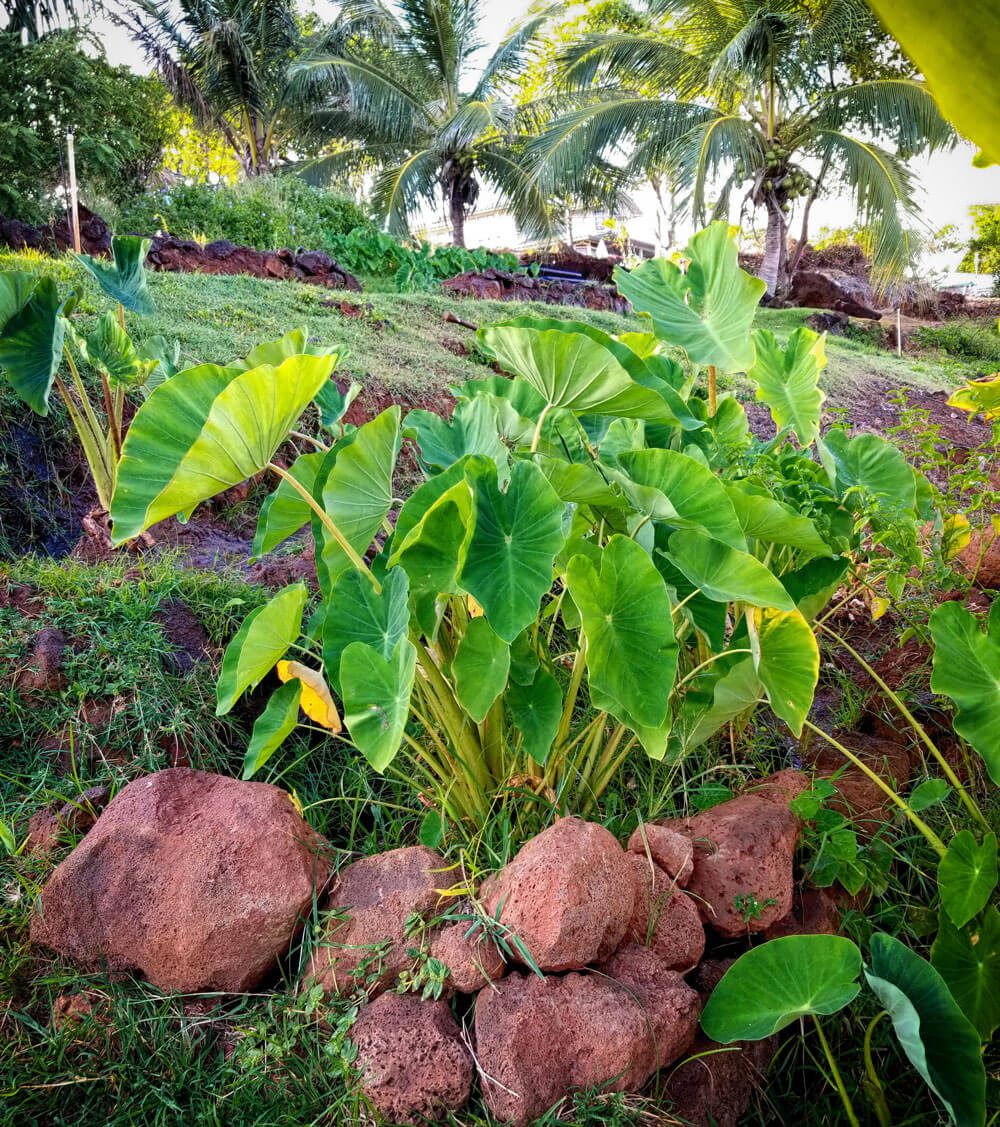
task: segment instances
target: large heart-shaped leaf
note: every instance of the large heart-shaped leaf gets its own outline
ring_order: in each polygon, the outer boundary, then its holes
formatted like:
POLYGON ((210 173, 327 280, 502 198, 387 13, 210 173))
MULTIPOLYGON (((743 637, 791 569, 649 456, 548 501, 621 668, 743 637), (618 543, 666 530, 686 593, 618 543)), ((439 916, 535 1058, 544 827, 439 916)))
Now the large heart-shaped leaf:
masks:
POLYGON ((399 750, 407 718, 416 665, 416 649, 408 638, 401 638, 389 659, 384 658, 381 652, 359 641, 353 642, 344 649, 340 665, 340 681, 345 712, 345 720, 353 742, 377 771, 382 772, 388 767, 399 750))
POLYGON ((861 952, 849 938, 832 935, 794 935, 773 940, 747 951, 728 969, 713 991, 702 1013, 701 1026, 709 1038, 723 1044, 744 1040, 763 1040, 805 1015, 833 1015, 851 1002, 860 991, 861 952))
POLYGON ((667 556, 685 576, 708 597, 720 601, 741 601, 759 607, 790 611, 795 609, 794 601, 776 577, 761 563, 748 553, 736 550, 699 531, 683 529, 673 533, 668 542, 667 556))
POLYGON ((391 658, 400 639, 406 637, 409 627, 408 590, 407 574, 401 569, 393 568, 386 573, 379 592, 359 571, 352 569, 341 574, 334 585, 330 598, 326 601, 323 628, 323 650, 324 668, 335 688, 339 689, 339 674, 343 652, 352 642, 361 642, 378 652, 386 661, 391 658))
POLYGON ((275 690, 264 710, 255 722, 244 760, 242 778, 247 781, 262 768, 296 727, 303 687, 301 680, 293 678, 275 690))
POLYGON ((496 699, 506 687, 510 664, 510 647, 495 632, 483 616, 471 620, 458 646, 452 664, 452 670, 456 693, 461 704, 476 723, 481 723, 496 699))
POLYGON ((125 439, 111 511, 114 544, 124 543, 157 522, 178 513, 187 516, 198 504, 247 479, 264 469, 322 382, 329 377, 331 359, 299 355, 285 360, 279 367, 263 366, 244 372, 207 365, 183 371, 156 388, 137 411, 125 439))
POLYGON ((553 561, 564 540, 562 524, 564 505, 536 465, 521 460, 515 464, 506 493, 500 490, 495 466, 489 462, 470 473, 476 501, 475 527, 460 580, 463 588, 480 603, 493 629, 509 643, 535 618, 542 595, 551 587, 553 561))
POLYGON ((877 932, 871 939, 871 967, 865 969, 866 980, 890 1015, 899 1042, 910 1061, 935 1094, 940 1098, 958 1127, 981 1127, 985 1120, 985 1095, 986 1079, 977 1031, 962 1012, 939 973, 930 964, 893 937, 877 932))
POLYGON ((146 340, 139 350, 138 355, 140 359, 151 363, 143 388, 147 395, 158 386, 182 369, 180 341, 174 340, 170 341, 160 333, 146 340))
MULTIPOLYGON (((37 414, 47 416, 49 396, 61 361, 65 336, 65 327, 61 315, 66 301, 60 301, 55 281, 47 277, 39 280, 27 300, 7 320, 0 335, 0 370, 5 371, 9 382, 16 394, 37 414)), ((21 282, 8 283, 7 304, 9 308, 23 297, 25 288, 21 282)))
POLYGON ((678 655, 666 585, 647 554, 636 542, 617 534, 610 539, 602 555, 600 572, 585 555, 575 556, 569 563, 566 577, 568 589, 580 613, 587 644, 587 665, 592 704, 597 708, 611 713, 630 727, 660 728, 667 717, 669 697, 676 671, 678 655))
POLYGON ((766 691, 772 709, 789 727, 796 737, 800 737, 803 725, 812 705, 819 672, 819 650, 813 631, 798 609, 786 612, 767 610, 757 613, 757 643, 756 652, 758 676, 766 691))
MULTIPOLYGON (((280 338, 260 343, 253 348, 244 359, 231 362, 228 366, 243 371, 266 365, 277 367, 284 361, 294 356, 305 355, 330 357, 334 368, 340 358, 333 350, 318 344, 311 343, 306 328, 300 327, 286 333, 280 338)), ((327 385, 325 382, 317 393, 317 397, 321 396, 327 385)))
POLYGON ((982 1041, 987 1044, 1000 1024, 1000 913, 995 906, 990 906, 979 922, 964 928, 955 928, 945 914, 941 913, 938 933, 931 951, 932 964, 944 980, 965 1015, 977 1029, 982 1041))
POLYGON ((496 402, 484 396, 459 401, 450 419, 446 420, 439 415, 426 410, 412 410, 406 415, 403 425, 404 435, 417 441, 420 463, 427 473, 446 469, 465 455, 476 454, 490 457, 498 467, 501 483, 505 483, 509 475, 509 452, 500 437, 500 427, 496 402))
POLYGON ((577 326, 525 319, 480 328, 478 336, 503 369, 526 380, 543 399, 546 408, 561 407, 575 412, 671 421, 673 416, 664 399, 658 392, 637 383, 616 356, 612 342, 632 355, 628 349, 609 338, 597 339, 590 333, 570 330, 577 326))
POLYGON ((684 272, 670 260, 660 258, 644 261, 631 271, 615 268, 615 281, 620 293, 630 301, 636 312, 650 315, 656 334, 664 341, 683 348, 695 365, 713 365, 726 372, 748 371, 755 359, 750 330, 757 307, 766 290, 765 283, 743 271, 738 265, 737 229, 718 221, 694 236, 683 253, 689 264, 684 272))
POLYGON ((393 541, 393 551, 388 561, 390 567, 401 566, 408 574, 412 591, 432 594, 449 593, 457 590, 458 576, 465 562, 474 527, 474 493, 468 481, 463 478, 433 500, 416 524, 408 528, 404 536, 397 533, 393 541))
POLYGON ((997 738, 1000 727, 1000 599, 992 603, 985 634, 981 629, 977 618, 958 602, 942 603, 931 616, 930 625, 934 646, 931 686, 933 692, 948 696, 956 706, 955 729, 982 757, 993 782, 1000 785, 1000 743, 997 738))
POLYGON ((656 449, 622 452, 617 459, 624 476, 616 477, 628 497, 639 511, 657 521, 664 522, 678 528, 692 528, 703 531, 730 547, 745 551, 747 546, 736 512, 723 485, 711 471, 687 455, 673 450, 656 449))
POLYGON ((746 481, 726 483, 724 488, 734 509, 742 531, 746 536, 769 543, 788 546, 806 551, 816 556, 827 557, 833 554, 812 520, 800 514, 792 507, 771 497, 764 489, 746 481))
POLYGON ((557 732, 563 706, 562 690, 554 677, 544 669, 538 669, 531 681, 525 684, 512 678, 505 697, 516 727, 522 734, 522 749, 536 764, 545 765, 557 732))
POLYGON ((777 429, 792 427, 802 446, 808 446, 818 437, 821 405, 825 397, 819 386, 819 375, 827 362, 824 337, 803 326, 791 334, 784 349, 770 330, 759 330, 754 333, 756 360, 748 375, 757 388, 756 398, 768 406, 777 429))
MULTIPOLYGON (((266 498, 260 510, 251 553, 253 558, 259 558, 269 552, 309 523, 312 511, 309 505, 291 483, 283 478, 276 490, 266 498)), ((326 451, 315 451, 299 456, 288 470, 289 474, 311 494, 319 471, 326 455, 326 451)))
POLYGON ((715 661, 688 683, 680 706, 675 715, 671 739, 679 754, 686 754, 702 744, 723 726, 756 706, 763 693, 763 688, 757 675, 752 658, 734 654, 715 661))
POLYGON ((135 383, 141 370, 140 360, 132 341, 128 334, 122 327, 117 317, 112 312, 106 312, 99 318, 96 328, 85 338, 76 338, 82 341, 84 354, 91 365, 106 376, 112 385, 128 386, 135 383))
POLYGON ((959 831, 952 840, 938 867, 938 883, 942 905, 956 927, 963 927, 978 914, 988 902, 997 884, 997 835, 989 832, 980 845, 968 829, 959 831))
POLYGON ((106 294, 126 308, 141 314, 151 314, 156 310, 148 290, 144 264, 150 245, 150 240, 136 236, 115 236, 112 240, 113 263, 109 264, 86 254, 79 255, 79 259, 95 279, 106 294))
MULTIPOLYGON (((400 411, 399 406, 392 406, 333 447, 319 471, 314 488, 323 508, 357 555, 363 556, 386 518, 392 503, 392 477, 401 443, 399 427, 400 411)), ((339 575, 352 566, 352 561, 341 545, 314 514, 312 523, 317 542, 317 572, 322 590, 327 594, 339 575)))
POLYGON ((323 427, 332 431, 339 427, 347 411, 362 389, 361 384, 351 381, 345 391, 341 392, 337 383, 333 380, 328 380, 316 395, 315 402, 320 414, 320 422, 323 427))
POLYGON ((913 470, 897 448, 878 435, 863 433, 850 437, 843 429, 833 428, 818 443, 818 448, 838 493, 842 497, 850 491, 859 488, 870 494, 887 508, 915 511, 917 506, 916 478, 913 470))
POLYGON ((306 585, 300 582, 286 587, 262 607, 257 608, 248 615, 225 651, 217 686, 217 715, 222 716, 229 712, 244 691, 257 685, 274 667, 301 634, 303 612, 308 595, 306 585))
POLYGON ((0 275, 0 336, 8 321, 26 305, 39 281, 38 275, 17 271, 2 271, 0 275))

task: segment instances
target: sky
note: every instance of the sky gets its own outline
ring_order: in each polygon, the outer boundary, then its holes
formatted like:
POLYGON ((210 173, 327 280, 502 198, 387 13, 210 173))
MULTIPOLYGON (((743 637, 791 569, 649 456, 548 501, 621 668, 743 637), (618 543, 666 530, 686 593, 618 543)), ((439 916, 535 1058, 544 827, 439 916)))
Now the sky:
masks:
MULTIPOLYGON (((1000 203, 1000 165, 981 170, 973 166, 974 147, 963 142, 953 150, 914 160, 911 167, 920 185, 918 197, 928 234, 950 224, 956 225, 963 240, 971 231, 969 208, 975 204, 1000 203)), ((486 46, 482 52, 482 62, 501 40, 506 30, 529 10, 532 0, 483 0, 480 34, 486 46)), ((811 229, 814 233, 823 227, 847 227, 855 221, 855 211, 849 196, 829 194, 815 202, 811 217, 811 229)), ((97 20, 92 29, 104 44, 109 60, 143 70, 148 69, 126 35, 106 21, 97 20)), ((651 205, 640 191, 635 198, 642 211, 628 222, 628 229, 634 238, 651 240, 653 231, 651 205)), ((953 264, 946 258, 935 264, 940 269, 952 269, 961 255, 952 253, 953 264)), ((320 0, 314 7, 328 19, 333 10, 331 5, 320 0)), ((483 206, 489 206, 488 193, 482 193, 483 206)), ((792 230, 797 233, 797 224, 793 216, 792 230)), ((575 5, 567 4, 567 16, 575 5)), ((428 216, 428 222, 433 223, 436 217, 428 216)))

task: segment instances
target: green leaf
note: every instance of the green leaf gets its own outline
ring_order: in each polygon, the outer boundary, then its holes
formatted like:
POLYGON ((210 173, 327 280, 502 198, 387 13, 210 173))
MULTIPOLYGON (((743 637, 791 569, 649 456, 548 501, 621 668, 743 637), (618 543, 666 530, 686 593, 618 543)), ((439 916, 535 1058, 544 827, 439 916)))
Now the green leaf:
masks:
POLYGON ((831 935, 794 935, 773 940, 747 951, 725 973, 710 996, 702 1014, 701 1026, 708 1037, 723 1044, 744 1040, 762 1040, 783 1029, 804 1015, 833 1015, 854 1000, 860 990, 861 952, 849 938, 831 935))
POLYGON ((563 704, 562 690, 553 676, 544 669, 539 669, 530 684, 522 684, 512 679, 507 689, 506 700, 516 726, 522 735, 522 749, 537 764, 544 765, 547 759, 559 725, 563 704))
POLYGON ((848 560, 842 557, 813 559, 800 568, 782 575, 781 582, 793 599, 797 607, 809 622, 826 606, 839 587, 848 569, 848 560))
POLYGON ((637 383, 616 355, 615 345, 634 357, 630 350, 605 335, 586 332, 576 323, 561 323, 525 318, 497 325, 485 326, 478 331, 479 339, 504 369, 524 379, 539 393, 547 407, 566 408, 574 412, 668 421, 674 418, 664 398, 656 391, 637 383))
POLYGON ((995 906, 990 906, 980 921, 965 928, 955 928, 945 914, 941 913, 939 930, 931 951, 932 964, 944 980, 950 992, 966 1016, 976 1028, 982 1041, 987 1044, 1000 1024, 1000 913, 995 906))
POLYGON ((956 706, 954 728, 982 757, 993 782, 1000 785, 1000 742, 996 739, 1000 726, 1000 599, 992 603, 985 634, 980 628, 978 619, 958 602, 942 603, 930 617, 930 626, 934 647, 931 687, 933 692, 949 697, 956 706))
POLYGON ((400 638, 389 660, 373 648, 360 641, 353 642, 344 649, 340 665, 340 679, 346 724, 354 743, 377 771, 384 772, 396 755, 402 740, 408 713, 416 666, 416 649, 408 638, 400 638))
MULTIPOLYGON (((228 367, 242 371, 247 371, 265 365, 277 367, 291 357, 303 355, 328 357, 331 361, 331 370, 335 367, 339 359, 338 354, 331 349, 310 343, 306 329, 301 327, 289 331, 280 338, 256 345, 244 359, 231 362, 228 367)), ((322 387, 316 394, 321 395, 322 387)))
POLYGON ((920 783, 910 794, 907 799, 907 803, 913 811, 918 812, 928 809, 946 800, 953 790, 943 779, 931 778, 920 783))
POLYGON ((767 405, 778 430, 791 426, 803 448, 810 445, 818 436, 822 402, 826 399, 819 387, 819 374, 826 364, 825 338, 805 327, 800 327, 791 334, 784 349, 770 330, 759 330, 753 333, 757 360, 747 375, 757 387, 756 398, 767 405))
POLYGON ((476 599, 483 608, 492 627, 505 641, 510 642, 535 618, 542 597, 552 585, 553 560, 564 540, 562 525, 564 506, 537 466, 529 462, 516 462, 506 493, 500 490, 495 466, 490 462, 470 473, 476 500, 476 522, 460 581, 464 589, 476 599))
POLYGON ((388 561, 388 567, 400 566, 407 572, 412 590, 434 595, 458 591, 458 576, 465 562, 474 527, 474 495, 469 482, 462 478, 433 501, 420 518, 402 537, 397 533, 393 541, 394 550, 388 561))
POLYGON ((300 582, 283 589, 266 604, 250 613, 226 648, 217 685, 217 716, 226 715, 247 688, 254 688, 274 667, 301 634, 303 613, 308 594, 305 584, 300 582))
POLYGON ((0 335, 2 335, 8 321, 23 309, 28 302, 38 283, 39 279, 37 275, 18 271, 2 271, 0 275, 0 335))
POLYGON ((801 737, 803 724, 811 708, 819 673, 819 650, 813 631, 799 610, 783 611, 760 611, 757 629, 757 674, 766 691, 772 709, 788 726, 797 738, 801 737))
POLYGON ((361 642, 377 652, 387 661, 391 658, 400 640, 407 636, 409 627, 408 588, 407 574, 401 569, 393 568, 386 573, 378 593, 366 577, 354 569, 342 573, 334 585, 330 598, 326 600, 322 635, 324 669, 335 689, 340 692, 339 675, 343 651, 353 642, 361 642))
POLYGON ((510 666, 510 649, 507 643, 497 635, 484 617, 478 617, 471 620, 458 646, 452 665, 456 694, 464 709, 476 723, 481 723, 495 701, 506 687, 510 666))
POLYGON ((579 555, 570 560, 566 577, 569 592, 580 612, 587 645, 587 668, 593 707, 609 712, 629 727, 661 728, 667 718, 669 698, 676 672, 678 655, 666 585, 647 554, 636 542, 617 534, 610 539, 603 553, 599 572, 586 556, 579 555))
POLYGON ((153 362, 154 365, 147 375, 144 387, 147 394, 181 370, 181 353, 180 342, 176 340, 171 341, 159 334, 148 339, 138 351, 139 360, 153 362))
POLYGON ((484 396, 460 401, 456 406, 451 418, 447 420, 432 412, 423 410, 410 410, 403 422, 403 435, 415 440, 418 446, 421 465, 429 476, 431 472, 444 470, 467 454, 477 454, 491 458, 497 466, 502 485, 509 478, 509 451, 501 439, 496 402, 484 396))
POLYGON ((737 230, 720 221, 694 235, 683 254, 689 262, 686 272, 665 258, 646 260, 629 272, 617 267, 614 274, 618 291, 630 301, 636 312, 650 315, 656 334, 663 340, 684 350, 695 365, 714 365, 725 372, 748 371, 755 360, 750 328, 760 300, 766 290, 765 283, 743 271, 738 265, 737 230))
POLYGON ((965 829, 955 835, 938 867, 938 882, 942 905, 956 927, 963 927, 978 914, 988 902, 997 884, 997 837, 995 833, 988 833, 980 845, 970 831, 965 829))
MULTIPOLYGON (((386 517, 392 504, 392 477, 401 442, 399 427, 400 407, 392 406, 354 432, 348 439, 337 443, 329 453, 317 476, 315 490, 324 509, 357 554, 364 555, 386 517)), ((314 514, 312 522, 317 541, 317 572, 322 590, 327 593, 340 574, 352 566, 350 558, 314 514)))
POLYGON ((766 491, 746 481, 727 482, 724 487, 745 536, 772 544, 782 545, 806 551, 817 557, 827 557, 834 554, 823 539, 813 521, 801 515, 792 507, 771 497, 766 491))
POLYGON ((96 328, 83 341, 83 350, 89 363, 99 372, 103 373, 113 385, 128 386, 135 383, 140 370, 140 362, 132 341, 113 313, 105 312, 99 319, 96 328))
POLYGON ((444 840, 446 829, 446 824, 444 816, 441 811, 434 809, 428 811, 421 820, 418 835, 420 844, 432 849, 438 849, 444 840))
POLYGON ((148 291, 144 263, 150 244, 150 240, 134 236, 114 236, 112 242, 113 264, 109 264, 83 253, 77 257, 95 279, 106 294, 126 308, 141 314, 151 314, 156 310, 148 291))
POLYGON ((1000 48, 1000 12, 992 0, 970 0, 958 7, 943 6, 932 0, 871 0, 871 7, 914 62, 926 81, 943 114, 961 133, 981 146, 982 152, 975 162, 979 166, 1000 162, 1000 126, 996 113, 996 62, 1000 48))
POLYGON ((644 449, 625 452, 618 456, 618 463, 624 475, 616 478, 637 510, 657 521, 681 528, 690 528, 705 532, 717 540, 735 549, 746 551, 747 544, 734 507, 723 485, 711 471, 684 453, 663 449, 644 449))
MULTIPOLYGON (((287 480, 282 479, 276 490, 269 494, 261 507, 250 556, 255 559, 262 557, 309 523, 312 511, 308 504, 287 480)), ((298 456, 288 471, 308 492, 312 493, 318 473, 326 455, 326 451, 316 451, 298 456)))
POLYGON ((843 497, 849 490, 859 487, 889 509, 901 509, 915 512, 917 504, 915 473, 898 449, 880 436, 868 432, 849 437, 843 429, 830 429, 818 443, 818 448, 825 462, 833 471, 832 477, 839 496, 843 497))
POLYGON ((341 392, 336 382, 331 379, 324 384, 316 395, 314 400, 320 412, 320 422, 324 428, 332 431, 338 428, 345 414, 362 389, 361 385, 355 382, 350 382, 345 392, 341 392))
POLYGON ((7 854, 13 856, 17 850, 17 843, 13 828, 0 818, 0 845, 7 854))
POLYGON ((298 355, 285 360, 279 367, 263 366, 244 372, 207 365, 182 371, 155 389, 138 409, 125 439, 111 511, 115 545, 133 538, 158 521, 179 513, 187 518, 198 504, 255 475, 266 467, 318 387, 329 375, 331 361, 327 358, 298 355))
POLYGON ((264 710, 255 722, 245 757, 242 778, 248 781, 261 769, 294 729, 297 723, 303 683, 296 677, 276 689, 264 710))
POLYGON ((668 543, 667 556, 685 576, 708 597, 720 601, 741 601, 759 607, 790 611, 795 609, 795 603, 777 578, 760 562, 745 552, 738 551, 698 531, 692 530, 680 530, 672 534, 668 543))
MULTIPOLYGON (((65 302, 60 300, 55 282, 49 277, 40 279, 27 301, 7 320, 0 338, 0 370, 4 370, 15 393, 36 413, 43 416, 48 414, 50 393, 61 362, 65 333, 64 323, 61 317, 65 302)), ((20 299, 24 291, 19 283, 14 283, 13 296, 8 291, 8 304, 20 299)))
POLYGON ((733 655, 716 661, 689 683, 674 720, 673 739, 682 754, 686 754, 702 744, 719 730, 722 726, 756 706, 763 690, 750 656, 733 655))
POLYGON ((932 966, 893 937, 877 932, 871 939, 871 967, 865 969, 865 978, 891 1017, 897 1037, 909 1060, 932 1090, 942 1101, 958 1127, 980 1127, 985 1121, 985 1075, 978 1032, 964 1015, 940 975, 932 966))

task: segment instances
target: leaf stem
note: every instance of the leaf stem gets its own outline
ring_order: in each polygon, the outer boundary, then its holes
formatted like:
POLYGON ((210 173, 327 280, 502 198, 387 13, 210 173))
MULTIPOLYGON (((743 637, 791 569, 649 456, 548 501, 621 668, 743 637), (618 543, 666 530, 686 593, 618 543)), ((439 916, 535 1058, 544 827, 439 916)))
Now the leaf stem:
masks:
POLYGON ((717 370, 715 365, 708 365, 708 413, 709 417, 714 417, 717 412, 717 370))
POLYGON ((867 1026, 864 1038, 863 1047, 866 1076, 865 1090, 873 1106, 880 1127, 891 1127, 891 1116, 886 1102, 884 1089, 876 1071, 872 1054, 872 1036, 876 1027, 882 1018, 888 1016, 888 1011, 882 1010, 871 1020, 867 1026))
POLYGON ((860 1127, 860 1123, 856 1114, 833 1055, 818 1018, 815 1014, 811 1014, 823 1051, 831 1071, 834 1082, 840 1096, 851 1127, 860 1127))

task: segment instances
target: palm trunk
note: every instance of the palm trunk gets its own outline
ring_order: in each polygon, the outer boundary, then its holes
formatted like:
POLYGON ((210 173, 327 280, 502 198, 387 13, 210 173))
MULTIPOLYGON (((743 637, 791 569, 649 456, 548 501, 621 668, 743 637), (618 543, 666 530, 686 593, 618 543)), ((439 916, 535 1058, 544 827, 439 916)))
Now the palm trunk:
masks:
POLYGON ((454 177, 451 182, 449 194, 449 215, 453 237, 453 244, 458 247, 465 248, 465 205, 462 190, 461 177, 454 177))
POLYGON ((787 260, 787 222, 778 199, 771 193, 765 200, 768 217, 764 254, 759 275, 766 284, 766 292, 769 297, 782 297, 788 291, 787 260))

